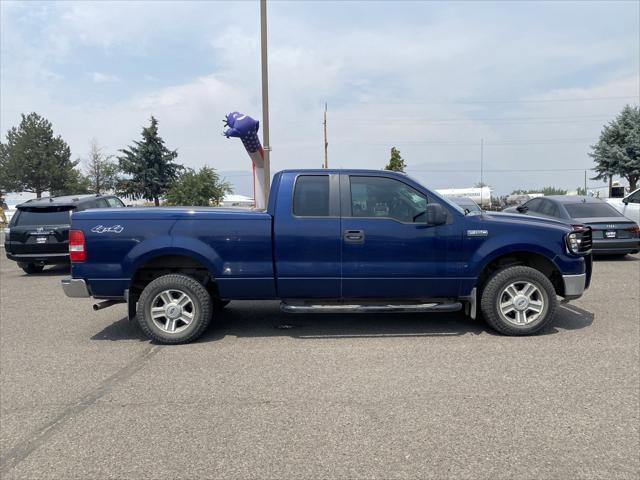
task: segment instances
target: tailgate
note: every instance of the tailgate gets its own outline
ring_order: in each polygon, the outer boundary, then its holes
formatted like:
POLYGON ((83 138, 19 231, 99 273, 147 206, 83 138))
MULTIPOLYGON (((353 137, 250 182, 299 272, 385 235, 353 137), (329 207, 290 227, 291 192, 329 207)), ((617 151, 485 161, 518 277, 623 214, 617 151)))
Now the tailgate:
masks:
POLYGON ((48 208, 40 208, 20 209, 12 220, 6 245, 7 252, 15 254, 41 254, 68 253, 68 234, 70 226, 70 217, 72 209, 68 207, 50 207, 48 208))

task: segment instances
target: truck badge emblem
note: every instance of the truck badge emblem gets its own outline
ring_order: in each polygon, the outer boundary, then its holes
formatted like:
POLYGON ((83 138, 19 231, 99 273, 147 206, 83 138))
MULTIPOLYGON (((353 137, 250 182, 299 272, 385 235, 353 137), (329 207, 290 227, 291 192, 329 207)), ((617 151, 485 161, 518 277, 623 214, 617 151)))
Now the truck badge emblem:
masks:
POLYGON ((124 229, 125 228, 120 225, 115 225, 110 227, 106 227, 102 225, 97 225, 91 229, 92 232, 101 234, 102 233, 117 233, 117 234, 121 233, 124 229))
POLYGON ((488 230, 467 230, 467 236, 472 237, 484 237, 488 236, 488 230))

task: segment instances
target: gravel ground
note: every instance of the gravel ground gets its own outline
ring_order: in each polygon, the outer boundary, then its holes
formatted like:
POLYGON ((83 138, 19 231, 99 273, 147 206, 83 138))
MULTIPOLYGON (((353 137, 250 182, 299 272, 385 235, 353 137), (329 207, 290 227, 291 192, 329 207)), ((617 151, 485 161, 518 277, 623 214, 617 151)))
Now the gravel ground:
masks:
POLYGON ((93 312, 90 299, 66 299, 58 283, 66 271, 48 268, 42 275, 26 276, 0 252, 0 478, 9 478, 460 478, 624 478, 637 479, 640 474, 640 346, 640 257, 595 261, 593 285, 583 298, 559 309, 554 325, 536 337, 513 338, 496 335, 479 322, 459 314, 407 315, 284 315, 276 302, 232 302, 197 344, 170 347, 151 344, 125 317, 124 305, 93 312))

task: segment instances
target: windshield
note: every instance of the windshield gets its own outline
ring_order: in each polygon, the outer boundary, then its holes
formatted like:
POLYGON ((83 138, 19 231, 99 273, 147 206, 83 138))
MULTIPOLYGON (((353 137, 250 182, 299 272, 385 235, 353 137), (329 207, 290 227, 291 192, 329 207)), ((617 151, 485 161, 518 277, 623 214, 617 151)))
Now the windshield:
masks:
POLYGON ((20 209, 14 226, 26 226, 49 225, 70 225, 70 207, 52 207, 50 208, 26 209, 20 209))
POLYGON ((564 205, 571 218, 584 218, 607 217, 622 217, 623 215, 619 213, 616 209, 606 203, 572 203, 564 205))

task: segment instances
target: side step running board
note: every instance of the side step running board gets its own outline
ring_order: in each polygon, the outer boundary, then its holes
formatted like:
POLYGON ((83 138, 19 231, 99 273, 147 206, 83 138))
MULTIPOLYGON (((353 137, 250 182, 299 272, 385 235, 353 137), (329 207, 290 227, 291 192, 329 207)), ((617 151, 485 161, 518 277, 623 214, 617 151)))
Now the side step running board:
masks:
POLYGON ((388 313, 392 312, 397 313, 430 312, 453 312, 462 310, 462 303, 458 302, 446 303, 403 304, 390 304, 386 305, 378 304, 355 304, 351 305, 345 304, 290 304, 282 301, 280 308, 283 312, 290 313, 388 313))

